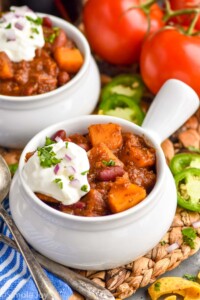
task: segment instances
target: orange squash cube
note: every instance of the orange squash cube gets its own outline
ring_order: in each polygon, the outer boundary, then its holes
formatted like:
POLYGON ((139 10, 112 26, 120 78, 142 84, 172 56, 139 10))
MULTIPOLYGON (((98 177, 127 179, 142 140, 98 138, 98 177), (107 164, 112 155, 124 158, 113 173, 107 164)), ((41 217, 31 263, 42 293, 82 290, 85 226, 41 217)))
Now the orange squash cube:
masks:
POLYGON ((60 69, 64 70, 70 73, 77 73, 83 64, 83 57, 81 53, 78 49, 75 48, 59 47, 55 49, 54 54, 55 61, 57 62, 60 69))
POLYGON ((89 132, 89 136, 92 144, 94 146, 100 143, 104 143, 110 150, 115 150, 121 147, 123 142, 121 130, 121 126, 120 126, 116 124, 111 123, 107 124, 98 124, 92 125, 88 128, 89 132))

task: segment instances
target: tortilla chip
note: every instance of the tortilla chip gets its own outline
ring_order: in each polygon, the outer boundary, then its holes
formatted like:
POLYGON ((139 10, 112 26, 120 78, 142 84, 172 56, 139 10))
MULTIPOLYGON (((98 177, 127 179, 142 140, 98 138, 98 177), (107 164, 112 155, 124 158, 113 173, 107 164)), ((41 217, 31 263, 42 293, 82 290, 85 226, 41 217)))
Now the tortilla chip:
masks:
POLYGON ((170 296, 169 296, 164 299, 165 300, 176 300, 178 298, 174 295, 170 296))
POLYGON ((200 298, 200 284, 197 283, 192 281, 189 281, 185 279, 178 277, 164 277, 159 279, 158 279, 154 284, 150 286, 148 290, 149 294, 150 295, 152 300, 156 300, 163 295, 170 294, 176 294, 180 295, 184 297, 184 300, 199 300, 200 298))

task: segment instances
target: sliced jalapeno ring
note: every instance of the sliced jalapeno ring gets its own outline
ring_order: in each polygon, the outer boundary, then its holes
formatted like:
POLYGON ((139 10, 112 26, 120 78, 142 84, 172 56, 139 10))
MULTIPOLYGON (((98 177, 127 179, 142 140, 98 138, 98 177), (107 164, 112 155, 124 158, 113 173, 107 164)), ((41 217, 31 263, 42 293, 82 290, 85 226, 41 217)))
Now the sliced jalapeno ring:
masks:
POLYGON ((173 174, 176 174, 184 170, 184 169, 191 168, 195 168, 200 169, 200 156, 199 154, 189 153, 180 153, 182 154, 178 154, 173 157, 170 163, 170 168, 173 174))
POLYGON ((143 94, 144 88, 144 84, 140 76, 138 75, 125 74, 114 77, 111 82, 106 85, 102 90, 101 97, 102 100, 108 99, 110 96, 115 94, 119 95, 123 95, 131 98, 137 103, 139 103, 143 94))
POLYGON ((121 95, 112 94, 108 99, 100 102, 99 109, 98 113, 101 114, 114 116, 122 118, 135 123, 135 124, 140 125, 142 124, 144 117, 144 113, 141 109, 131 98, 121 95))
POLYGON ((190 168, 182 171, 175 175, 175 181, 177 190, 178 202, 179 206, 192 211, 200 212, 200 169, 194 168, 190 168))

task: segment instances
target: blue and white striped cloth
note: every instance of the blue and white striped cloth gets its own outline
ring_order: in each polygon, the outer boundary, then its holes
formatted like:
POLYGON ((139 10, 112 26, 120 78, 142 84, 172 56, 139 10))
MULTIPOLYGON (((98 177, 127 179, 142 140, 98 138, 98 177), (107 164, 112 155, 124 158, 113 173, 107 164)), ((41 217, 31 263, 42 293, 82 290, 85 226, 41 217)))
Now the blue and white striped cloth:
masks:
MULTIPOLYGON (((22 256, 18 252, 4 244, 0 241, 0 300, 36 300, 41 299, 39 295, 36 287, 31 277, 27 267, 24 261, 22 256)), ((66 283, 61 280, 51 273, 47 272, 48 276, 60 294, 63 300, 68 300, 72 294, 72 291, 66 283)), ((6 225, 5 225, 0 218, 0 232, 5 235, 11 238, 12 237, 6 225)), ((8 200, 4 201, 4 206, 9 213, 9 205, 8 200)))

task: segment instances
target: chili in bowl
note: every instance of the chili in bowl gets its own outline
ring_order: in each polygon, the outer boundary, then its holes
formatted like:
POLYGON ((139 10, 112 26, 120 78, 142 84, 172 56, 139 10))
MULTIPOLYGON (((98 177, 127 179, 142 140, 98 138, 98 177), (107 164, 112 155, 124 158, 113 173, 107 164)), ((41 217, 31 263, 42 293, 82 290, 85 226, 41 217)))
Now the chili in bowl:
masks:
POLYGON ((100 81, 99 72, 95 63, 90 53, 90 49, 87 41, 80 31, 74 26, 59 18, 52 16, 33 12, 27 6, 22 7, 11 7, 11 12, 3 14, 0 25, 0 115, 3 125, 0 135, 0 145, 19 148, 24 147, 30 138, 39 131, 49 125, 67 118, 91 113, 94 109, 98 100, 100 89, 100 81))
MULTIPOLYGON (((123 119, 109 116, 93 115, 76 118, 52 125, 39 133, 27 144, 21 156, 18 170, 13 179, 10 191, 10 205, 12 216, 20 230, 26 239, 33 247, 44 255, 60 263, 74 268, 99 270, 112 268, 128 263, 149 251, 158 243, 171 225, 176 209, 177 199, 175 183, 167 165, 160 144, 163 139, 189 117, 199 107, 199 100, 194 91, 186 85, 176 80, 170 80, 163 87, 156 97, 152 106, 146 117, 143 128, 123 119), (146 182, 139 182, 141 173, 135 174, 139 169, 143 168, 153 176, 150 185, 143 186, 146 182), (182 112, 176 123, 168 122, 172 117, 177 105, 181 104, 182 112), (157 108, 162 117, 162 121, 154 132, 155 116, 159 116, 157 108), (166 95, 171 96, 167 106, 169 116, 160 110, 162 105, 166 108, 166 95), (141 160, 139 153, 147 158, 141 160), (33 181, 34 177, 38 183, 34 186, 33 181), (123 206, 128 198, 128 205, 123 206), (55 199, 61 202, 55 204, 55 199), (175 104, 174 97, 178 99, 175 104), (169 126, 165 127, 167 121, 169 126), (143 165, 144 161, 148 164, 143 165)), ((145 180, 151 177, 141 176, 145 180)))
POLYGON ((28 185, 35 193, 37 197, 50 206, 62 212, 74 215, 90 217, 103 216, 121 212, 136 205, 144 199, 154 187, 156 180, 156 160, 155 149, 147 145, 144 139, 130 132, 123 132, 120 125, 111 123, 90 125, 87 134, 82 134, 76 133, 68 136, 64 130, 57 131, 51 138, 47 137, 44 145, 38 148, 35 152, 27 153, 26 158, 26 163, 24 167, 24 176, 28 185))

